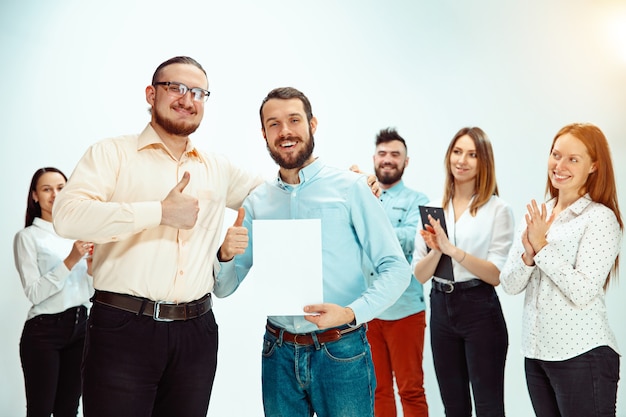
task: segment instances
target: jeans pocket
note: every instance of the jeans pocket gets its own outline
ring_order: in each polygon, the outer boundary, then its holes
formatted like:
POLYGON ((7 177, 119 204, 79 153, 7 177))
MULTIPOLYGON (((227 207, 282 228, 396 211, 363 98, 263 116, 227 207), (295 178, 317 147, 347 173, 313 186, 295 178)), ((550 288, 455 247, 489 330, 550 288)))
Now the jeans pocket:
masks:
POLYGON ((606 379, 611 382, 617 384, 619 380, 620 359, 619 355, 613 349, 608 346, 601 346, 592 350, 598 358, 597 368, 606 375, 606 379))
MULTIPOLYGON (((345 337, 337 341, 323 344, 323 349, 327 357, 334 361, 345 362, 357 361, 365 356, 366 354, 365 346, 361 343, 355 343, 353 340, 361 340, 359 338, 345 337)), ((359 336, 357 334, 349 336, 359 336)))
POLYGON ((117 308, 95 303, 94 302, 89 318, 89 327, 101 330, 116 330, 121 329, 138 316, 133 313, 127 312, 117 308))
POLYGON ((277 339, 273 337, 271 339, 267 336, 265 336, 263 341, 262 352, 262 356, 265 357, 270 357, 273 355, 277 341, 277 339))
POLYGON ((197 319, 201 320, 205 328, 209 334, 217 334, 218 332, 218 325, 215 319, 215 317, 212 311, 210 311, 197 319))

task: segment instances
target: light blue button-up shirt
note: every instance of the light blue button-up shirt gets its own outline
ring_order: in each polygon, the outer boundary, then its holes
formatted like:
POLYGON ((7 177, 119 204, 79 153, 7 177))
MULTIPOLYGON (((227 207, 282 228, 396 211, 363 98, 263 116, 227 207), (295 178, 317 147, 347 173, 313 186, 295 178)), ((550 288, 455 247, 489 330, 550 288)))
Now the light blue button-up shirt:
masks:
MULTIPOLYGON (((426 205, 429 200, 425 194, 406 187, 401 179, 397 184, 381 193, 380 200, 394 229, 407 261, 411 263, 415 246, 415 237, 420 220, 419 205, 426 205)), ((396 303, 381 314, 377 318, 385 320, 398 320, 425 310, 425 304, 422 284, 412 275, 411 283, 396 303)), ((364 267, 365 275, 369 282, 376 278, 376 273, 370 262, 365 258, 364 267)))
MULTIPOLYGON (((249 246, 244 254, 236 256, 233 261, 220 263, 213 294, 223 298, 234 292, 247 274, 253 263, 253 234, 252 219, 321 219, 322 235, 322 261, 324 302, 332 303, 351 308, 354 312, 358 324, 369 321, 393 305, 409 285, 411 278, 410 266, 405 257, 391 225, 381 205, 372 194, 362 175, 329 167, 318 159, 299 171, 300 185, 285 184, 279 177, 271 183, 266 183, 256 188, 243 203, 246 213, 243 225, 249 229, 249 246), (377 276, 369 285, 363 274, 362 263, 365 256, 371 260, 377 276)), ((293 333, 304 333, 319 330, 316 325, 305 320, 303 316, 271 316, 269 321, 293 333)))

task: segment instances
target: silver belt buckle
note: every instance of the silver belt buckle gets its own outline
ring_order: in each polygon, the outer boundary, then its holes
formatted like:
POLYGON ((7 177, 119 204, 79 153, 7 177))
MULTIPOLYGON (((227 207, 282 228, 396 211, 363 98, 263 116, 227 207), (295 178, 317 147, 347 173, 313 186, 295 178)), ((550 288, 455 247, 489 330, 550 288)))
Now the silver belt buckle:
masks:
POLYGON ((160 315, 160 306, 163 305, 171 305, 176 304, 175 302, 161 301, 155 301, 154 303, 154 307, 153 318, 155 321, 168 322, 174 321, 171 319, 161 318, 160 315))
POLYGON ((442 284, 445 285, 447 285, 449 288, 449 290, 444 290, 445 293, 449 294, 453 292, 454 290, 454 284, 452 283, 446 282, 442 284))

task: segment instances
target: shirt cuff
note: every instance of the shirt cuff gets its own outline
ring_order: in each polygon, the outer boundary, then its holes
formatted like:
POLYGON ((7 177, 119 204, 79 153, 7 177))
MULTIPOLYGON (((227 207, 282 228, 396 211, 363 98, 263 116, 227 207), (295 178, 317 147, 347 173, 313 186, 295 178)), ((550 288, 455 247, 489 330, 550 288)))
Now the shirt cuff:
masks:
POLYGON ((132 209, 135 214, 134 219, 135 223, 135 227, 138 231, 152 228, 160 225, 162 217, 162 206, 160 201, 155 202, 151 201, 149 202, 138 202, 132 203, 132 209))

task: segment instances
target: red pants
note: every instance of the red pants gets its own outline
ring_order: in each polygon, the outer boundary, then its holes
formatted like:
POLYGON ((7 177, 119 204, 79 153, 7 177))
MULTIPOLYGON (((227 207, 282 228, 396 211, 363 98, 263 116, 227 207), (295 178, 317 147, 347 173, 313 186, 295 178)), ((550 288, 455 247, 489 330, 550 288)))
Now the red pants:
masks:
POLYGON ((423 384, 424 380, 422 367, 425 326, 425 311, 398 320, 385 320, 375 319, 369 322, 367 335, 371 348, 377 383, 375 394, 375 417, 397 417, 393 380, 395 375, 396 383, 401 401, 404 417, 428 417, 428 408, 423 384))

